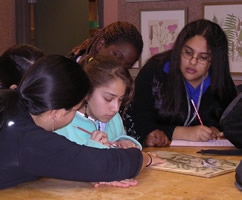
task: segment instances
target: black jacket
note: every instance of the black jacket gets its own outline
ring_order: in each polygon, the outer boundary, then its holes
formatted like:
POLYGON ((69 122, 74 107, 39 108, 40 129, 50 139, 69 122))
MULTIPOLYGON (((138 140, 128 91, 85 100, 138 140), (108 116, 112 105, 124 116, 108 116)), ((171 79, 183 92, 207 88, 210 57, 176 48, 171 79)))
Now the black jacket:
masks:
POLYGON ((0 133, 0 188, 7 188, 23 182, 34 180, 40 177, 46 177, 71 180, 91 182, 96 181, 107 181, 120 180, 135 177, 141 168, 143 159, 141 152, 137 148, 123 149, 97 149, 79 145, 68 140, 64 137, 51 132, 46 131, 40 127, 36 126, 30 115, 26 111, 23 104, 19 102, 16 114, 11 121, 15 123, 10 126, 6 126, 0 133))
POLYGON ((229 105, 224 112, 221 118, 221 125, 223 129, 224 135, 226 138, 230 140, 230 142, 234 144, 238 149, 242 149, 242 93, 240 93, 229 105))

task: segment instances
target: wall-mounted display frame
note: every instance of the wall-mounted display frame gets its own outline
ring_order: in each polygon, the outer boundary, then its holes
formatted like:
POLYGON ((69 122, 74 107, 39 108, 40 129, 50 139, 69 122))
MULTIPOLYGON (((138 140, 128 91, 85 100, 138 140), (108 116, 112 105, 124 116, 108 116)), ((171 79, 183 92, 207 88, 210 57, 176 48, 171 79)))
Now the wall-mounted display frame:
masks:
POLYGON ((142 67, 149 58, 154 55, 161 52, 168 50, 173 47, 173 45, 177 36, 181 30, 187 22, 187 9, 171 9, 167 10, 140 10, 140 29, 144 44, 143 51, 140 60, 139 67, 142 67))
POLYGON ((237 75, 241 76, 242 74, 242 2, 225 2, 221 3, 203 3, 202 8, 203 18, 210 20, 220 25, 220 26, 224 31, 227 36, 229 50, 228 48, 229 53, 230 69, 232 75, 237 75))

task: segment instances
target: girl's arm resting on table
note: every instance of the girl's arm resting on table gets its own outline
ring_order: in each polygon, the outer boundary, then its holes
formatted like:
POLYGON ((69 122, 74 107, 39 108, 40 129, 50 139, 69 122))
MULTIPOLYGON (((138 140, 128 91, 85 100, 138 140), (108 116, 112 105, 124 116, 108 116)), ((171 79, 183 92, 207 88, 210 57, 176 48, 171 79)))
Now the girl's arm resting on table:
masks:
MULTIPOLYGON (((143 152, 143 161, 142 168, 141 170, 146 167, 152 166, 154 165, 161 164, 166 162, 166 160, 164 159, 159 158, 156 154, 152 152, 146 153, 143 152)), ((124 179, 126 180, 119 181, 105 182, 101 182, 93 183, 93 186, 97 188, 98 187, 101 185, 106 185, 115 187, 119 187, 126 188, 131 186, 135 186, 137 185, 137 181, 133 179, 124 179)))
POLYGON ((143 157, 141 152, 138 148, 122 149, 100 149, 83 146, 70 141, 65 138, 54 133, 47 133, 45 132, 40 134, 38 140, 33 136, 27 138, 21 145, 20 155, 21 159, 21 165, 24 171, 35 176, 64 179, 67 180, 73 180, 89 182, 112 181, 118 181, 135 177, 141 169, 143 161, 143 157))
POLYGON ((206 141, 210 140, 215 139, 215 137, 213 133, 212 129, 206 126, 200 125, 196 125, 198 126, 187 127, 177 126, 174 130, 173 134, 172 139, 193 141, 206 141))
POLYGON ((152 166, 154 165, 161 164, 166 162, 166 160, 159 157, 158 157, 156 153, 152 152, 146 152, 148 153, 142 152, 143 156, 143 162, 141 170, 146 167, 152 166))

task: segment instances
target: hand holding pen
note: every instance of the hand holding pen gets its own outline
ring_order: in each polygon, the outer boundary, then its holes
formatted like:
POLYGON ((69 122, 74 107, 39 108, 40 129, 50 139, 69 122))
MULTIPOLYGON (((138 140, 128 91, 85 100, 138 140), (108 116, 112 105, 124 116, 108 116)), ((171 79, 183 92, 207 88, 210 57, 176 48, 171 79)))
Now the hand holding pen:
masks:
POLYGON ((107 134, 101 131, 97 130, 95 132, 94 130, 91 136, 91 139, 104 145, 110 147, 111 145, 108 140, 108 138, 107 134))
MULTIPOLYGON (((220 139, 223 135, 223 133, 219 131, 216 127, 210 127, 211 131, 212 131, 211 134, 211 138, 209 139, 215 139, 213 140, 220 139)), ((201 125, 203 126, 203 123, 197 109, 193 100, 192 98, 191 101, 197 116, 201 125)))
MULTIPOLYGON (((106 138, 103 142, 102 138, 98 138, 103 135, 96 136, 101 133, 97 133, 100 132, 102 131, 93 131, 96 132, 95 134, 98 134, 93 137, 98 139, 96 140, 100 140, 101 141, 100 144, 101 142, 104 146, 106 143, 110 146, 109 147, 111 146, 116 147, 118 146, 116 144, 109 141, 108 142, 108 138, 106 142, 106 138)), ((74 124, 73 125, 73 126, 86 133, 92 136, 93 136, 94 133, 92 133, 74 124)), ((104 134, 107 136, 105 132, 104 134)))

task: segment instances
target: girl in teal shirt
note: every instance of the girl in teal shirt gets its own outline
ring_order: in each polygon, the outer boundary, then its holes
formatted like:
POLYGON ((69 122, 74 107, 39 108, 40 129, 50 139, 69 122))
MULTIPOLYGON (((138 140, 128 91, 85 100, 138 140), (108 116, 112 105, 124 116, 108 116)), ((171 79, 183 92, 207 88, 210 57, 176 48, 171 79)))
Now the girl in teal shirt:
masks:
POLYGON ((64 136, 70 140, 82 145, 100 148, 107 148, 114 147, 109 144, 113 143, 115 147, 126 148, 136 147, 142 149, 141 145, 138 141, 131 137, 127 136, 123 125, 122 119, 118 112, 121 105, 125 106, 132 99, 134 88, 132 78, 128 70, 118 63, 116 59, 110 56, 97 56, 86 65, 83 67, 90 80, 91 84, 91 88, 83 104, 70 124, 56 131, 59 134, 64 136), (77 126, 85 130, 84 131, 77 128, 77 126))

